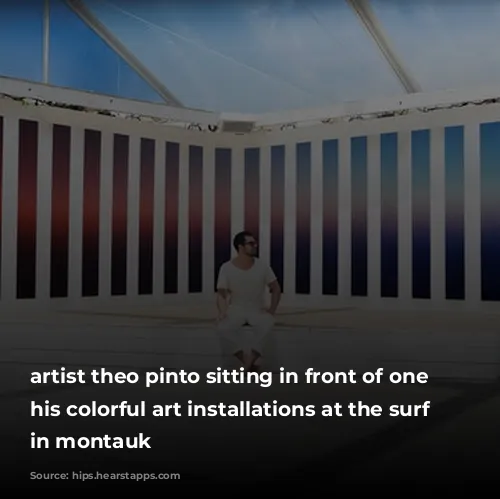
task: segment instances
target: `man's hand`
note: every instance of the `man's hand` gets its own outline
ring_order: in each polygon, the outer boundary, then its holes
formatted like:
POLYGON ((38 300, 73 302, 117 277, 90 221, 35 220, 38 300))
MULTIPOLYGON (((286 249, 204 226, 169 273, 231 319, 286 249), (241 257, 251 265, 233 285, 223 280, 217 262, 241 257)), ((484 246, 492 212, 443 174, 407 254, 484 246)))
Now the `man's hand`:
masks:
POLYGON ((227 314, 224 312, 219 312, 217 317, 216 320, 216 324, 218 324, 222 321, 227 317, 227 314))

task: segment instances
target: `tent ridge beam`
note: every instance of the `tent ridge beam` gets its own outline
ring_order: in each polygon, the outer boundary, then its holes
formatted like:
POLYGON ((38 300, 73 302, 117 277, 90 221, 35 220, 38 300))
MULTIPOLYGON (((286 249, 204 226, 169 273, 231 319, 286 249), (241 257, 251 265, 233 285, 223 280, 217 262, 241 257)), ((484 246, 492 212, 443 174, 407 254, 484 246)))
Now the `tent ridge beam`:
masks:
POLYGON ((418 93, 422 92, 422 88, 410 72, 405 66, 403 61, 399 58, 371 7, 368 0, 345 0, 350 5, 368 33, 376 44, 380 52, 388 63, 407 93, 418 93))

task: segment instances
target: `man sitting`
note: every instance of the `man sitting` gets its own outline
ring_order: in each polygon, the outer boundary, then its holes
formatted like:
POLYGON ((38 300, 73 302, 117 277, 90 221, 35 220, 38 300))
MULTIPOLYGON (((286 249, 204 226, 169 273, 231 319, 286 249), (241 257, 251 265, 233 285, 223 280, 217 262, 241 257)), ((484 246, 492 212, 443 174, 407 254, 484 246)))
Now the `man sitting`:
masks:
POLYGON ((234 236, 233 245, 237 253, 236 257, 222 265, 219 272, 217 286, 217 305, 218 309, 217 330, 220 337, 224 357, 234 355, 247 370, 254 370, 262 357, 268 352, 272 342, 271 333, 274 323, 274 316, 281 297, 281 289, 277 279, 271 267, 256 257, 258 244, 252 233, 242 232, 234 236), (248 324, 253 327, 253 340, 246 346, 243 326, 248 324), (272 293, 271 304, 269 308, 265 309, 264 292, 267 287, 272 293))

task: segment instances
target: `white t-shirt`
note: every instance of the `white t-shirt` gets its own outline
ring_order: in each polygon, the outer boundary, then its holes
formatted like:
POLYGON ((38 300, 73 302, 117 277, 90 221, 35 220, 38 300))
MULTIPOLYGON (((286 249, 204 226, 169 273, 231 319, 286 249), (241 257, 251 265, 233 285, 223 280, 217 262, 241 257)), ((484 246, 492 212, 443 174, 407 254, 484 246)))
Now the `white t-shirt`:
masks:
POLYGON ((265 305, 264 294, 266 287, 277 279, 271 267, 255 257, 253 266, 247 270, 236 267, 232 261, 228 261, 221 266, 218 277, 217 289, 224 289, 229 291, 231 295, 231 306, 250 308, 263 308, 265 305))

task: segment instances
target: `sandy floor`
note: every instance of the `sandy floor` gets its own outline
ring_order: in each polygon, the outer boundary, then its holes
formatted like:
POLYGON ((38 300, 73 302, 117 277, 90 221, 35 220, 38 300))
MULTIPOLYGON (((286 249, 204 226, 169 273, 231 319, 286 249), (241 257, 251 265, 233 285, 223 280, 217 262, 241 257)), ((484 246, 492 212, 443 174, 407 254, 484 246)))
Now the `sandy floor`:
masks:
MULTIPOLYGON (((495 333, 500 331, 500 313, 486 313, 459 311, 453 312, 428 311, 376 310, 364 310, 352 308, 320 309, 283 307, 277 313, 277 325, 304 328, 331 328, 347 330, 360 329, 364 330, 369 329, 374 332, 394 331, 437 332, 490 332, 495 333)), ((214 307, 210 305, 184 306, 170 306, 129 307, 125 310, 119 306, 102 308, 90 307, 79 311, 68 309, 67 313, 77 313, 134 319, 139 318, 177 323, 201 323, 205 324, 213 322, 215 314, 214 307)))

